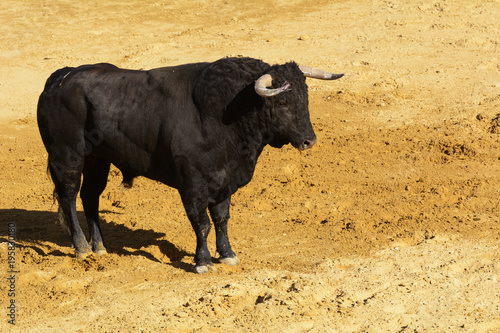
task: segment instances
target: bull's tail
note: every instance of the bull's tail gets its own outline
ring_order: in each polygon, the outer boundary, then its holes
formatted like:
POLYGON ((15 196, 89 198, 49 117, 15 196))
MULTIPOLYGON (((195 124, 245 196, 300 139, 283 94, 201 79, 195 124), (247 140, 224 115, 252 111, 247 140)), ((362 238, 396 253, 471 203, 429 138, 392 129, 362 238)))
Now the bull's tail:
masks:
POLYGON ((58 205, 58 213, 57 217, 56 224, 58 224, 71 235, 71 234, 68 222, 66 219, 61 206, 59 202, 59 197, 55 189, 54 188, 53 195, 54 204, 57 200, 58 205))
POLYGON ((71 234, 69 226, 69 225, 62 210, 61 204, 60 206, 59 204, 58 211, 57 224, 59 224, 63 229, 67 231, 70 236, 71 234))
POLYGON ((51 74, 49 78, 48 78, 44 87, 44 91, 45 91, 49 90, 52 86, 56 84, 59 85, 63 80, 71 71, 75 69, 74 67, 65 67, 55 71, 55 72, 51 74))

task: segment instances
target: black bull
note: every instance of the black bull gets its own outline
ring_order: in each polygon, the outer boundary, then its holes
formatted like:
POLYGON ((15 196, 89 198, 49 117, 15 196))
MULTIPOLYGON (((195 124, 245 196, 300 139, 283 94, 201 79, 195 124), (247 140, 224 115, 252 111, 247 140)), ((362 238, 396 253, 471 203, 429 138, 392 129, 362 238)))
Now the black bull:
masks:
POLYGON ((291 63, 271 66, 259 60, 248 58, 225 58, 212 63, 199 63, 141 71, 121 69, 109 64, 86 65, 75 68, 62 68, 50 76, 39 99, 37 114, 39 130, 48 154, 48 168, 55 187, 55 195, 59 203, 59 220, 68 227, 77 256, 84 258, 93 251, 99 254, 106 253, 98 220, 99 197, 105 188, 111 162, 122 171, 124 185, 131 186, 134 177, 142 176, 159 181, 178 190, 197 239, 195 269, 199 274, 214 269, 206 241, 211 227, 207 207, 216 231, 216 246, 220 261, 227 264, 237 264, 238 260, 230 245, 227 233, 231 195, 251 180, 258 157, 267 144, 278 148, 290 143, 299 150, 308 149, 317 141, 309 117, 306 77, 332 80, 342 76, 291 63), (76 200, 79 190, 92 242, 87 242, 77 219, 76 200))

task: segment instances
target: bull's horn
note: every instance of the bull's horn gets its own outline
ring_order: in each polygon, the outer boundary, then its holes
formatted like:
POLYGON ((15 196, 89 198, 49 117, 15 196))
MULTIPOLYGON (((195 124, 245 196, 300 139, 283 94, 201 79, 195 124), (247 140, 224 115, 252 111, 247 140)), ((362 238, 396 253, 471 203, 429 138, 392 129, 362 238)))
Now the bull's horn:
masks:
POLYGON ((283 92, 291 90, 290 89, 290 84, 286 82, 285 83, 284 85, 278 88, 272 89, 266 87, 272 86, 272 77, 270 74, 266 74, 262 76, 255 82, 255 84, 254 88, 257 94, 263 97, 272 97, 277 95, 283 92))
POLYGON ((333 80, 338 79, 344 76, 344 74, 335 74, 324 71, 314 68, 307 66, 299 66, 299 67, 304 74, 304 76, 312 78, 320 79, 325 80, 333 80))

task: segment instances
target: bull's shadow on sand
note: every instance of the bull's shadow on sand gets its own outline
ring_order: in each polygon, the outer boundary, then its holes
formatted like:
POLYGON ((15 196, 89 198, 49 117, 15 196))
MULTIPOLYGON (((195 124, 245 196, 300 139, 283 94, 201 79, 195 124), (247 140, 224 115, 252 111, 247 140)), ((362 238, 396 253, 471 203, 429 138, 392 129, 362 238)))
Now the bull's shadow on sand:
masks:
MULTIPOLYGON (((57 222, 57 212, 34 211, 19 209, 0 209, 0 243, 6 242, 8 238, 8 228, 10 223, 15 223, 15 236, 20 248, 26 247, 31 248, 42 256, 74 256, 72 250, 65 253, 58 249, 50 249, 46 242, 70 249, 71 243, 68 233, 57 222)), ((143 256, 153 261, 161 262, 151 254, 140 249, 152 245, 157 245, 162 253, 169 258, 170 262, 165 263, 187 271, 192 271, 192 265, 180 261, 185 257, 194 257, 194 253, 189 253, 178 248, 172 243, 164 239, 165 234, 150 230, 137 229, 133 230, 125 226, 107 221, 101 217, 100 222, 108 252, 124 255, 143 256)), ((81 227, 88 237, 88 232, 84 212, 77 212, 81 227)))

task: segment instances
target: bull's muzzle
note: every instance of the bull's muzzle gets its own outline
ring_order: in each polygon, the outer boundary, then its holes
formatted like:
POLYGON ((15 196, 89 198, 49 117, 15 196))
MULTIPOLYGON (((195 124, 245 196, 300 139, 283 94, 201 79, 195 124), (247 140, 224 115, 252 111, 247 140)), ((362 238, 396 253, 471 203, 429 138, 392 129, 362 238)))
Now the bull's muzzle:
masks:
POLYGON ((317 140, 316 136, 309 138, 302 141, 302 142, 298 148, 300 151, 305 150, 310 148, 315 144, 317 140))

